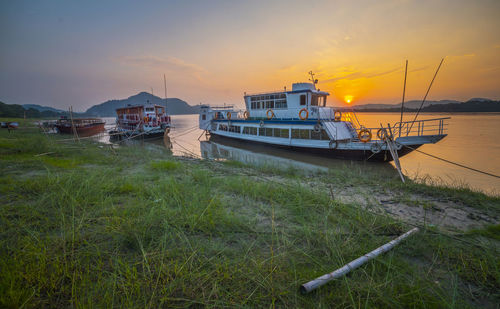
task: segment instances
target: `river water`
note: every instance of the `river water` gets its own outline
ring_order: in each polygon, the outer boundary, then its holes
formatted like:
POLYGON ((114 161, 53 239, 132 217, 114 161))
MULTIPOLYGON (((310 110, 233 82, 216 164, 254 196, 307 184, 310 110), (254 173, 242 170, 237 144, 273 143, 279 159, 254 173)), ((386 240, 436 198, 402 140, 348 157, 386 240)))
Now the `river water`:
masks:
MULTIPOLYGON (((174 155, 188 155, 214 159, 221 158, 227 158, 257 165, 264 164, 272 166, 291 167, 310 170, 333 168, 340 166, 352 166, 359 169, 375 169, 385 173, 398 175, 392 164, 380 163, 352 162, 327 158, 271 147, 238 142, 212 142, 207 140, 202 130, 198 129, 198 115, 172 115, 173 128, 170 134, 170 143, 166 143, 174 155)), ((500 176, 500 147, 495 138, 496 134, 500 132, 500 114, 485 113, 469 114, 421 114, 418 119, 427 119, 445 117, 449 117, 447 130, 448 136, 436 144, 423 145, 418 150, 455 162, 500 176)), ((413 152, 399 159, 405 176, 421 181, 425 179, 452 187, 464 186, 493 195, 500 195, 500 179, 456 166, 436 159, 417 152, 413 152)), ((361 124, 367 127, 379 127, 380 123, 385 124, 398 122, 401 115, 394 113, 358 113, 357 116, 361 124)), ((408 114, 404 120, 412 120, 414 115, 408 114)), ((114 120, 106 119, 109 126, 114 120)))

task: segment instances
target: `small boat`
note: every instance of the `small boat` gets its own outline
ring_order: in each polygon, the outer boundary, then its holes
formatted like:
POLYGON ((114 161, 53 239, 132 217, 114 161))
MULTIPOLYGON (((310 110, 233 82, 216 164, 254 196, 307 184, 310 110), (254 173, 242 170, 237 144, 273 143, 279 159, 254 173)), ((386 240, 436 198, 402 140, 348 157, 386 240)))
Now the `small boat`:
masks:
POLYGON ((312 83, 294 83, 291 91, 279 91, 251 94, 244 93, 245 110, 237 110, 233 106, 213 107, 206 105, 200 105, 199 128, 211 135, 225 138, 243 140, 247 142, 261 143, 294 150, 322 154, 329 157, 352 160, 391 161, 407 154, 424 144, 435 143, 446 137, 446 121, 450 117, 396 123, 384 128, 368 128, 359 123, 355 112, 327 106, 328 93, 315 88, 317 81, 312 77, 312 83))
POLYGON ((19 125, 19 123, 17 122, 1 122, 0 125, 1 128, 6 128, 10 130, 17 129, 19 125))
POLYGON ((166 112, 164 106, 149 103, 149 100, 147 104, 141 105, 131 105, 121 108, 116 109, 117 116, 116 121, 117 129, 110 132, 111 136, 117 138, 125 137, 130 138, 136 137, 149 138, 159 137, 169 133, 171 125, 171 118, 166 112))
POLYGON ((54 125, 58 132, 64 134, 74 134, 74 130, 79 136, 91 136, 104 131, 105 129, 104 127, 105 123, 102 119, 96 118, 78 118, 70 119, 66 116, 61 116, 54 125))

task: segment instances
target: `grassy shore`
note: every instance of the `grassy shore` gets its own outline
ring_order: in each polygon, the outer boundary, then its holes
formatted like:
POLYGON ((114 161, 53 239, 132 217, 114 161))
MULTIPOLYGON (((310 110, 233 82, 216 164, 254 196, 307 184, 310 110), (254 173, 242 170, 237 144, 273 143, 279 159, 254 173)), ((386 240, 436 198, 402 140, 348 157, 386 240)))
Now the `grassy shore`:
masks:
POLYGON ((14 132, 0 131, 0 307, 203 307, 388 307, 496 307, 500 301, 499 227, 498 223, 500 199, 461 188, 445 188, 415 183, 401 184, 396 175, 389 177, 350 166, 317 174, 304 174, 299 171, 247 166, 236 162, 204 161, 190 158, 174 157, 164 150, 140 146, 114 148, 91 141, 63 142, 64 136, 46 136, 22 120, 20 129, 14 132), (422 230, 391 251, 366 264, 342 279, 334 281, 307 295, 298 293, 301 284, 333 270, 404 233, 417 224, 422 230), (485 217, 473 228, 451 227, 427 224, 425 217, 409 220, 384 210, 387 199, 405 208, 429 211, 443 203, 485 217))

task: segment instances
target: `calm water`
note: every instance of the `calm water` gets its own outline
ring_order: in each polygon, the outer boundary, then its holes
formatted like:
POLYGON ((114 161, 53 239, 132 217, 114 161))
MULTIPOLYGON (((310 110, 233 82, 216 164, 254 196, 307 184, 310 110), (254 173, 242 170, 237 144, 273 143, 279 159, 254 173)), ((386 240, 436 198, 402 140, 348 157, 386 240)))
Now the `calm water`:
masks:
MULTIPOLYGON (((263 164, 312 170, 349 166, 359 169, 375 169, 384 173, 397 175, 392 164, 385 164, 361 162, 352 162, 327 158, 264 146, 256 146, 251 144, 236 142, 214 143, 206 140, 202 130, 198 129, 198 115, 179 115, 172 117, 174 128, 170 134, 171 147, 174 155, 182 155, 201 156, 207 158, 228 158, 254 164, 263 164)), ((427 119, 451 116, 448 128, 448 136, 437 144, 425 145, 418 150, 497 175, 500 175, 500 144, 495 140, 496 133, 500 131, 500 114, 424 114, 418 119, 427 119)), ((429 176, 450 186, 465 184, 473 189, 496 195, 500 194, 500 179, 485 175, 443 162, 416 152, 413 152, 401 158, 401 164, 406 176, 415 179, 429 176)), ((390 113, 358 113, 358 120, 367 127, 379 127, 381 122, 386 124, 399 121, 400 114, 390 113)), ((404 120, 412 120, 412 115, 408 115, 404 120)), ((112 123, 115 119, 107 119, 108 124, 112 123)), ((155 142, 163 146, 165 141, 155 142)))

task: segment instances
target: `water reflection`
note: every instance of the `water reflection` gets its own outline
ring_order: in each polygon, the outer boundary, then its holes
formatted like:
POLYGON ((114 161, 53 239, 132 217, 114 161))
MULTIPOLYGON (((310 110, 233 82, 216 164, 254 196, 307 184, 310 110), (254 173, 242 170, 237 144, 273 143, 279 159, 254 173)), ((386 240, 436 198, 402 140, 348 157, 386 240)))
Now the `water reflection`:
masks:
POLYGON ((325 172, 329 169, 352 169, 361 170, 365 172, 373 172, 382 173, 388 177, 397 176, 397 172, 392 165, 360 161, 349 161, 330 158, 324 156, 284 149, 258 144, 242 142, 237 140, 221 138, 216 136, 212 136, 207 140, 200 141, 200 149, 202 157, 206 159, 220 160, 221 159, 232 160, 255 166, 267 166, 284 170, 289 169, 294 169, 309 172, 325 172))

